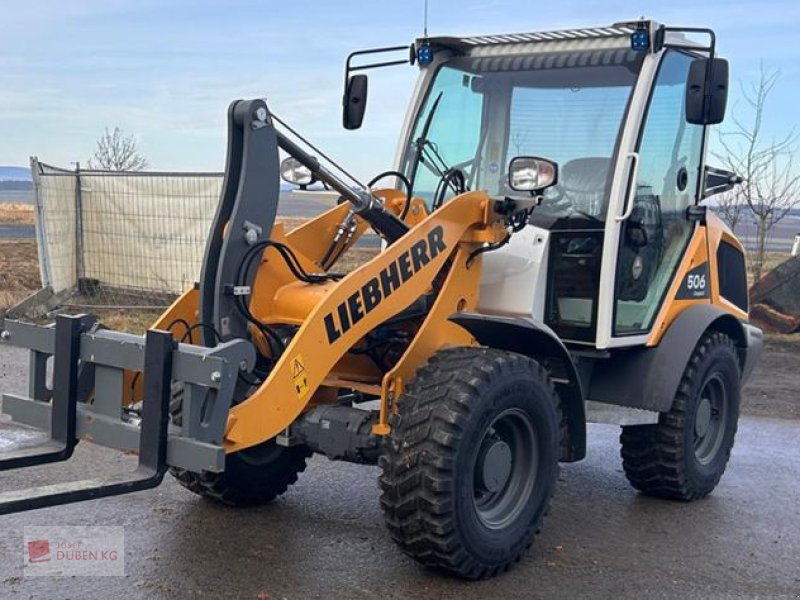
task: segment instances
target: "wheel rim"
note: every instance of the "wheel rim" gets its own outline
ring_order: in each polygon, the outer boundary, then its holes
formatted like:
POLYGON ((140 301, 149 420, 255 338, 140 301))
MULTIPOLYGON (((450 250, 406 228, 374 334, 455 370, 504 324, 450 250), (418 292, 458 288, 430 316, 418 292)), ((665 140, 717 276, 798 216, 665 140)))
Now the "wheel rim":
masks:
POLYGON ((726 430, 727 414, 727 394, 725 385, 720 374, 715 373, 706 380, 700 392, 695 412, 694 427, 694 444, 695 456, 701 464, 707 464, 714 459, 722 445, 726 430))
POLYGON ((473 475, 473 502, 476 513, 481 522, 490 529, 501 529, 515 520, 528 504, 537 478, 539 453, 536 433, 528 415, 519 409, 508 409, 497 416, 484 431, 476 454, 473 475))

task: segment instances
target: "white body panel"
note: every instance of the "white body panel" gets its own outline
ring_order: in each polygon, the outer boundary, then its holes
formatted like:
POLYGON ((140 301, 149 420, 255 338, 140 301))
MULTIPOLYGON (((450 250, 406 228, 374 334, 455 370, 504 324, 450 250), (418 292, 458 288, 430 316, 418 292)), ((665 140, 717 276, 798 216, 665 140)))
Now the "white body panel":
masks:
POLYGON ((543 320, 544 314, 547 274, 547 266, 549 242, 549 231, 529 225, 519 232, 512 236, 508 244, 502 248, 484 254, 478 307, 480 312, 485 313, 509 315, 532 316, 539 320, 543 320))

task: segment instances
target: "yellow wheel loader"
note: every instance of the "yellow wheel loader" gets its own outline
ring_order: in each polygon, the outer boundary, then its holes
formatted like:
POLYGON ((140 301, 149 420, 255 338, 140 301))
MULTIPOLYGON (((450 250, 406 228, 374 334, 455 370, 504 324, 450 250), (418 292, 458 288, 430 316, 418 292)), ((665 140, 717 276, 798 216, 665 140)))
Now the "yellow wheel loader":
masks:
POLYGON ((346 61, 343 122, 348 129, 359 128, 367 106, 367 70, 411 62, 421 73, 406 119, 395 166, 364 186, 274 115, 262 99, 231 103, 225 177, 198 284, 184 293, 143 337, 108 331, 89 316, 60 316, 48 327, 5 321, 1 341, 31 350, 29 393, 3 396, 3 411, 22 423, 50 429, 52 439, 42 448, 18 450, 0 457, 1 470, 67 460, 80 439, 140 454, 133 474, 0 494, 0 514, 154 488, 168 471, 189 491, 235 506, 268 503, 294 484, 311 454, 380 466, 380 502, 390 534, 402 551, 427 566, 470 579, 492 577, 519 561, 539 529, 554 490, 559 464, 585 457, 587 420, 620 424, 623 468, 632 486, 646 494, 687 501, 710 494, 725 470, 736 432, 741 388, 762 350, 761 331, 749 324, 744 248, 702 200, 739 182, 737 175, 705 165, 709 127, 724 119, 728 64, 716 56, 711 29, 671 27, 643 20, 596 28, 504 35, 423 38, 407 46, 355 51, 346 61), (319 181, 339 195, 341 203, 290 232, 275 221, 281 177, 300 186, 319 181), (337 262, 370 228, 382 238, 381 253, 346 275, 337 271, 337 262), (54 356, 52 387, 47 385, 46 362, 54 356))

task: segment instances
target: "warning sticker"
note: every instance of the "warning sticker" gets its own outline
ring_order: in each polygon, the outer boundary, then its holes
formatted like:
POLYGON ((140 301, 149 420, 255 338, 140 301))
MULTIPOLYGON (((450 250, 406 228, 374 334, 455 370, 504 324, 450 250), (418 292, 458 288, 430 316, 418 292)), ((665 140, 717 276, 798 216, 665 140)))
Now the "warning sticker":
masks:
POLYGON ((301 399, 308 393, 309 389, 307 374, 304 364, 303 358, 301 354, 297 354, 292 360, 291 365, 291 375, 293 380, 293 384, 298 397, 301 399))

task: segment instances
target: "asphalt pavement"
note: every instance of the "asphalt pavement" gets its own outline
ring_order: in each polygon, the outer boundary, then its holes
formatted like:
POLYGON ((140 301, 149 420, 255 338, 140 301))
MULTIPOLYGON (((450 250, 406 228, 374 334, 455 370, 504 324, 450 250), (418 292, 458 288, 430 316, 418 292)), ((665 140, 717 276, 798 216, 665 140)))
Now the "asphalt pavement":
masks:
MULTIPOLYGON (((685 504, 642 497, 626 484, 618 455, 618 427, 590 425, 588 459, 563 467, 550 514, 530 553, 512 571, 491 581, 468 583, 427 571, 400 553, 388 537, 378 505, 377 469, 314 458, 291 491, 270 506, 254 509, 227 509, 204 501, 167 479, 158 489, 124 496, 0 517, 0 598, 316 598, 426 598, 468 600, 474 598, 669 598, 800 597, 800 421, 745 417, 741 423, 731 463, 716 492, 700 502, 685 504), (22 534, 24 525, 120 525, 125 528, 125 577, 25 578, 22 573, 22 534)), ((7 490, 57 481, 107 475, 133 466, 135 458, 83 442, 69 463, 0 474, 0 488, 7 490)), ((0 348, 0 391, 23 391, 27 366, 26 355, 15 348, 0 348)), ((31 444, 35 437, 8 423, 0 423, 0 441, 31 444)))
POLYGON ((33 225, 5 224, 0 224, 0 239, 18 240, 31 239, 35 238, 35 229, 33 225))

